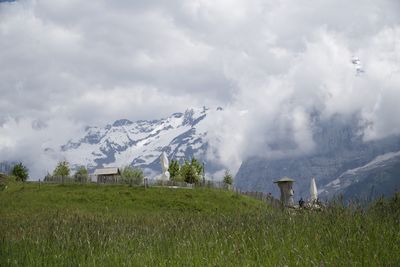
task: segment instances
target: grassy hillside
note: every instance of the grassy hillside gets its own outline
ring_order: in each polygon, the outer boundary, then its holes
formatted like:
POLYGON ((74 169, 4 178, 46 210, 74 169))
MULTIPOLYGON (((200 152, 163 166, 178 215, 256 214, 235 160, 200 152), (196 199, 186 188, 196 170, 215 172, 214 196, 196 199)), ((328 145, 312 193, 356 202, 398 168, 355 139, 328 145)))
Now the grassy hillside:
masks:
POLYGON ((400 225, 399 199, 391 201, 381 201, 368 211, 346 208, 335 206, 324 212, 303 212, 292 215, 271 209, 259 201, 227 191, 205 189, 131 188, 124 186, 69 185, 42 185, 39 190, 38 184, 18 184, 0 192, 0 266, 213 266, 367 266, 396 266, 400 260, 400 225))
POLYGON ((198 189, 194 190, 190 189, 178 189, 157 187, 153 187, 145 189, 141 187, 136 188, 122 185, 114 185, 100 186, 93 184, 84 185, 78 184, 68 184, 64 185, 52 184, 42 184, 39 189, 39 183, 29 183, 22 185, 16 184, 10 187, 0 195, 0 202, 4 203, 1 208, 0 212, 13 213, 34 214, 36 213, 67 209, 76 212, 105 216, 116 215, 126 215, 173 212, 186 213, 213 213, 217 212, 228 213, 240 211, 254 210, 266 208, 262 203, 253 199, 241 196, 232 192, 217 190, 198 189))

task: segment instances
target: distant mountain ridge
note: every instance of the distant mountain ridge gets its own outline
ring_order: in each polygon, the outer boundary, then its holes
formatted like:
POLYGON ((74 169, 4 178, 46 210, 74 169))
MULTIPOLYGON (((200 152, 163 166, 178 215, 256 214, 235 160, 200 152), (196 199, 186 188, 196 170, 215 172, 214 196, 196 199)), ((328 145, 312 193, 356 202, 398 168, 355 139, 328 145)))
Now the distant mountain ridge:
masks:
MULTIPOLYGON (((125 119, 121 119, 103 128, 99 127, 87 127, 85 131, 85 136, 79 139, 71 140, 66 144, 61 147, 62 153, 69 162, 74 166, 83 165, 91 169, 101 166, 125 166, 129 165, 139 167, 144 169, 150 174, 162 171, 158 160, 161 154, 164 150, 170 159, 174 158, 181 161, 195 157, 200 159, 206 161, 206 154, 208 147, 208 143, 205 138, 207 134, 207 128, 205 124, 207 116, 211 116, 215 112, 221 112, 221 109, 211 110, 204 107, 202 108, 192 108, 187 110, 183 113, 174 113, 170 117, 158 120, 140 120, 135 122, 125 119)), ((206 170, 211 173, 223 167, 211 162, 206 162, 207 166, 206 170)))
MULTIPOLYGON (((244 191, 255 191, 272 192, 275 196, 280 195, 273 181, 285 175, 295 179, 295 198, 308 198, 310 178, 315 177, 321 198, 329 198, 342 193, 346 198, 359 197, 376 197, 382 194, 389 195, 400 189, 400 136, 390 136, 379 140, 363 141, 363 127, 359 118, 355 116, 349 118, 339 115, 323 120, 315 113, 312 126, 315 149, 312 153, 299 155, 290 153, 281 158, 265 158, 256 155, 243 161, 235 178, 235 186, 244 191)), ((207 159, 209 150, 216 151, 216 147, 210 147, 208 140, 209 131, 219 129, 210 129, 209 119, 225 111, 221 108, 211 109, 203 107, 189 109, 181 113, 175 113, 166 118, 155 120, 141 120, 133 122, 127 119, 121 119, 103 127, 87 127, 82 137, 71 140, 60 148, 61 154, 75 167, 83 165, 91 170, 103 166, 125 166, 129 165, 142 168, 149 177, 155 177, 161 173, 160 156, 164 150, 169 158, 181 161, 195 157, 205 162, 208 177, 229 167, 223 166, 207 159)), ((277 144, 270 144, 275 149, 296 147, 297 144, 290 140, 279 140, 277 144)), ((217 180, 223 178, 216 175, 217 180)))
POLYGON ((289 155, 278 159, 268 159, 260 157, 253 157, 243 162, 236 176, 235 185, 245 191, 258 191, 271 192, 278 196, 278 191, 273 181, 285 175, 295 179, 295 196, 305 198, 309 197, 310 178, 315 177, 321 198, 329 198, 335 195, 342 194, 348 198, 371 195, 375 197, 380 194, 390 195, 400 189, 398 185, 400 180, 399 174, 400 168, 400 136, 392 136, 378 140, 364 142, 360 130, 357 117, 346 121, 340 116, 336 116, 327 121, 318 121, 314 127, 314 134, 313 138, 316 145, 315 151, 309 155, 293 156, 289 155), (378 177, 384 177, 384 181, 378 177))
POLYGON ((342 174, 336 179, 325 186, 321 191, 322 196, 332 197, 335 195, 341 194, 346 198, 356 197, 360 199, 371 199, 384 195, 391 195, 396 192, 400 191, 400 151, 396 152, 391 152, 378 156, 374 159, 366 164, 357 168, 348 170, 342 174))

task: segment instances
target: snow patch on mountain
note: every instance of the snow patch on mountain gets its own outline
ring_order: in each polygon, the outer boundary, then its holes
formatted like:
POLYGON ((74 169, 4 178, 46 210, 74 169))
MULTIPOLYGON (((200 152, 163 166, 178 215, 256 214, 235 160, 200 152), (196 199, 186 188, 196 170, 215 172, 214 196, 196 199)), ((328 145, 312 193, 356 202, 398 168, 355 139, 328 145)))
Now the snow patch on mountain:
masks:
MULTIPOLYGON (((134 122, 124 119, 115 121, 112 125, 108 125, 103 128, 99 127, 87 127, 84 136, 75 140, 71 140, 65 145, 60 148, 64 156, 71 164, 74 167, 83 165, 91 169, 101 166, 105 167, 114 166, 133 166, 148 169, 149 173, 153 173, 159 171, 159 157, 164 150, 170 159, 174 158, 181 161, 195 156, 203 161, 207 161, 206 157, 208 146, 207 137, 208 127, 207 118, 211 118, 217 112, 223 112, 222 109, 212 109, 204 108, 192 108, 187 110, 183 113, 175 113, 167 118, 152 121, 142 120, 134 122)), ((207 162, 207 169, 210 173, 217 171, 222 167, 212 162, 207 162)))
POLYGON ((400 160, 400 151, 396 152, 391 152, 380 155, 375 158, 371 161, 364 165, 353 169, 348 170, 338 177, 338 178, 327 184, 323 188, 320 192, 322 195, 331 196, 343 191, 348 187, 356 183, 360 182, 364 175, 365 174, 377 169, 383 169, 391 163, 395 162, 400 160))

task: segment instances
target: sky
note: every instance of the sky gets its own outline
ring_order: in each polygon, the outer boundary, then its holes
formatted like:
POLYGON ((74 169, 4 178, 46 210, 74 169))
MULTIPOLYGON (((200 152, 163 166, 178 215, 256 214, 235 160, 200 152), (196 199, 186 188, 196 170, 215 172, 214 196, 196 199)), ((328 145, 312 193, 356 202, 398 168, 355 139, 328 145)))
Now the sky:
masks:
POLYGON ((0 160, 22 160, 38 173, 48 161, 42 152, 48 146, 59 146, 78 134, 88 125, 104 125, 118 119, 157 119, 193 107, 223 107, 228 112, 210 122, 210 143, 218 147, 219 159, 236 170, 245 157, 273 152, 264 149, 266 144, 283 140, 290 135, 296 144, 296 153, 306 153, 313 150, 311 114, 318 112, 325 120, 336 114, 347 116, 357 113, 365 127, 363 135, 366 140, 377 139, 393 134, 399 134, 400 94, 400 0, 315 0, 301 1, 279 0, 184 0, 109 1, 45 0, 21 0, 17 1, 0 1, 0 160), (352 60, 355 56, 359 58, 364 72, 358 74, 352 60))

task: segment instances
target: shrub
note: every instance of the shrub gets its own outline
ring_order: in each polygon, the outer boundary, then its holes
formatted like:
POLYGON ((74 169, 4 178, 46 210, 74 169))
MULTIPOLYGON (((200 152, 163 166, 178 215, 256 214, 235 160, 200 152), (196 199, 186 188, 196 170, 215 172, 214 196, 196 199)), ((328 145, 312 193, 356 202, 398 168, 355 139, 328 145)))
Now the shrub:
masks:
POLYGON ((186 183, 195 184, 199 183, 200 179, 200 174, 195 164, 190 163, 187 161, 185 161, 185 162, 180 169, 180 173, 183 179, 186 183))
POLYGON ((69 163, 66 161, 60 161, 57 166, 53 172, 53 176, 60 176, 62 177, 69 176, 70 172, 69 163))
POLYGON ((180 175, 180 166, 178 161, 176 160, 171 160, 170 165, 169 163, 169 167, 170 179, 173 181, 183 181, 182 177, 180 175))
POLYGON ((224 184, 228 185, 232 185, 233 181, 232 175, 230 174, 229 170, 226 170, 225 173, 223 180, 224 184))
POLYGON ((125 166, 127 167, 123 168, 122 175, 122 177, 125 182, 131 186, 136 185, 140 185, 143 183, 144 175, 143 171, 141 169, 137 168, 133 168, 130 166, 125 166))
POLYGON ((78 168, 74 175, 74 178, 75 182, 86 183, 90 181, 90 176, 89 178, 88 170, 83 166, 82 166, 78 168))
POLYGON ((16 164, 13 168, 11 172, 12 175, 15 176, 17 181, 20 181, 25 182, 28 178, 29 177, 28 168, 26 167, 20 162, 21 163, 16 164))

